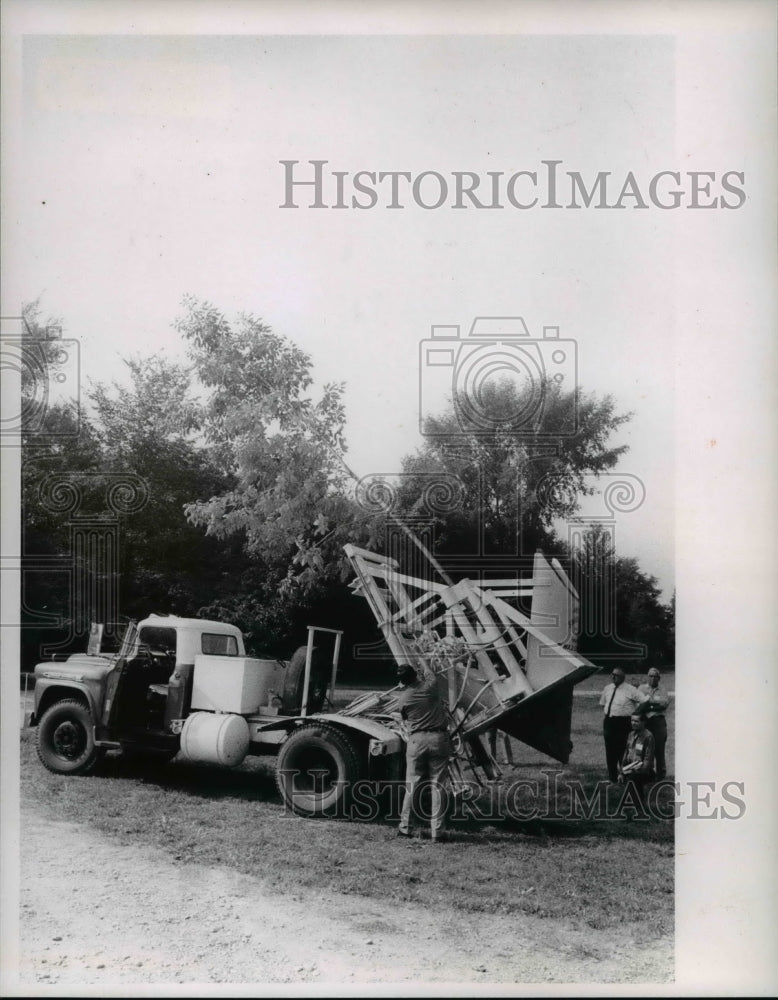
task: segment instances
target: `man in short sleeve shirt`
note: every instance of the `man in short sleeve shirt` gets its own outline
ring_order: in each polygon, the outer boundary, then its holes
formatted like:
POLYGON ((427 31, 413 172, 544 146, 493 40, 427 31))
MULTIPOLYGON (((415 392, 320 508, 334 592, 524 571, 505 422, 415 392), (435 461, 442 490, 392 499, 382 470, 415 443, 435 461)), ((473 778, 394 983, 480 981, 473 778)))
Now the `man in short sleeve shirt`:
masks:
POLYGON ((431 670, 426 669, 423 678, 419 678, 413 667, 405 665, 398 668, 398 678, 402 687, 395 700, 409 733, 406 754, 406 789, 398 832, 400 836, 410 836, 411 812, 419 786, 425 779, 430 782, 432 797, 430 826, 432 842, 444 839, 445 802, 444 785, 447 774, 447 766, 453 750, 448 733, 447 717, 438 687, 438 680, 431 670))
POLYGON ((599 701, 604 710, 603 729, 607 767, 610 780, 615 783, 618 778, 618 767, 624 752, 628 736, 631 730, 630 720, 632 713, 636 711, 643 699, 637 688, 625 682, 625 674, 621 668, 615 668, 611 675, 611 683, 604 688, 599 701))
POLYGON ((666 776, 666 766, 665 751, 667 740, 667 724, 665 714, 670 701, 669 693, 661 683, 660 672, 653 666, 647 673, 648 683, 640 685, 638 689, 642 697, 641 710, 646 715, 646 727, 653 736, 655 744, 655 757, 656 777, 661 780, 666 776))

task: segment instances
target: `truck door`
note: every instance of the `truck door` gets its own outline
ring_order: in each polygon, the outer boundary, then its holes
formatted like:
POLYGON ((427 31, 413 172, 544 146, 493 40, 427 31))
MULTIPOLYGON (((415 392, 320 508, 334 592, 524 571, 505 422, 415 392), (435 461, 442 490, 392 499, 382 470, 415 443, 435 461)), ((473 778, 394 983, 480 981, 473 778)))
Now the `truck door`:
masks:
POLYGON ((162 728, 162 716, 164 712, 164 690, 175 664, 176 632, 175 628, 151 626, 140 629, 139 644, 126 656, 120 658, 107 680, 102 722, 107 738, 116 738, 130 730, 139 728, 148 729, 162 728), (157 703, 162 699, 159 726, 155 725, 155 698, 157 703))
POLYGON ((127 668, 127 657, 120 657, 107 677, 102 715, 99 721, 97 736, 101 739, 112 739, 116 736, 118 718, 119 696, 123 678, 127 668))

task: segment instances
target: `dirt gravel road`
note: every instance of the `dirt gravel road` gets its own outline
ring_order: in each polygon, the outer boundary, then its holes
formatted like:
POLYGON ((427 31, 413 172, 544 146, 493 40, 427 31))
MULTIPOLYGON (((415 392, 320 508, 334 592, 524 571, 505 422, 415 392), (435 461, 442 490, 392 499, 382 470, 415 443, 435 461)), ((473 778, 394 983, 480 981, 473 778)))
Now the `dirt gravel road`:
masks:
MULTIPOLYGON (((656 971, 673 967, 670 941, 648 946, 595 931, 585 931, 534 917, 498 917, 450 911, 440 914, 417 904, 391 905, 359 897, 326 893, 281 895, 269 893, 259 878, 242 876, 225 867, 208 867, 177 861, 168 852, 120 843, 79 824, 47 820, 27 803, 22 810, 21 897, 19 976, 20 992, 89 991, 97 995, 136 995, 142 984, 269 984, 333 985, 399 983, 409 992, 413 983, 464 983, 656 982, 656 971)), ((446 850, 445 846, 419 842, 407 845, 413 851, 446 850)))

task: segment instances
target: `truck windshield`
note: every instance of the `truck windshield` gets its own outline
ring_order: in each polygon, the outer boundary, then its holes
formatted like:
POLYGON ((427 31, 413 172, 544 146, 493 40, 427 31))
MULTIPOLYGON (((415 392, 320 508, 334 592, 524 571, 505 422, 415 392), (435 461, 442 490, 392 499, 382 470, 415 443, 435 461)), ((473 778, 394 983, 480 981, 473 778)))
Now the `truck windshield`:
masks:
POLYGON ((139 634, 140 642, 146 647, 175 654, 177 642, 176 641, 176 632, 175 628, 164 626, 152 626, 146 625, 141 628, 139 634))

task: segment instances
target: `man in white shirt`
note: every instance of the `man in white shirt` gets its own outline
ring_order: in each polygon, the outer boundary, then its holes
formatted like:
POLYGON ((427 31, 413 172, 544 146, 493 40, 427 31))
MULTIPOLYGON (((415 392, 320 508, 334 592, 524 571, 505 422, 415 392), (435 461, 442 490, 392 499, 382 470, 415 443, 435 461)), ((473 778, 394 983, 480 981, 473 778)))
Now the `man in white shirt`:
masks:
POLYGON ((640 685, 638 689, 642 699, 641 710, 646 716, 646 728, 654 735, 655 747, 655 757, 656 777, 661 780, 666 776, 666 769, 665 750, 667 739, 667 726, 665 713, 670 701, 669 694, 660 681, 660 672, 653 666, 647 673, 648 683, 640 685))
POLYGON ((611 674, 612 682, 605 687, 600 698, 600 705, 604 708, 603 729, 607 767, 610 780, 615 783, 618 778, 618 766, 624 753, 628 736, 631 730, 630 720, 632 715, 644 700, 637 688, 630 684, 625 683, 625 674, 621 668, 615 668, 611 674))

